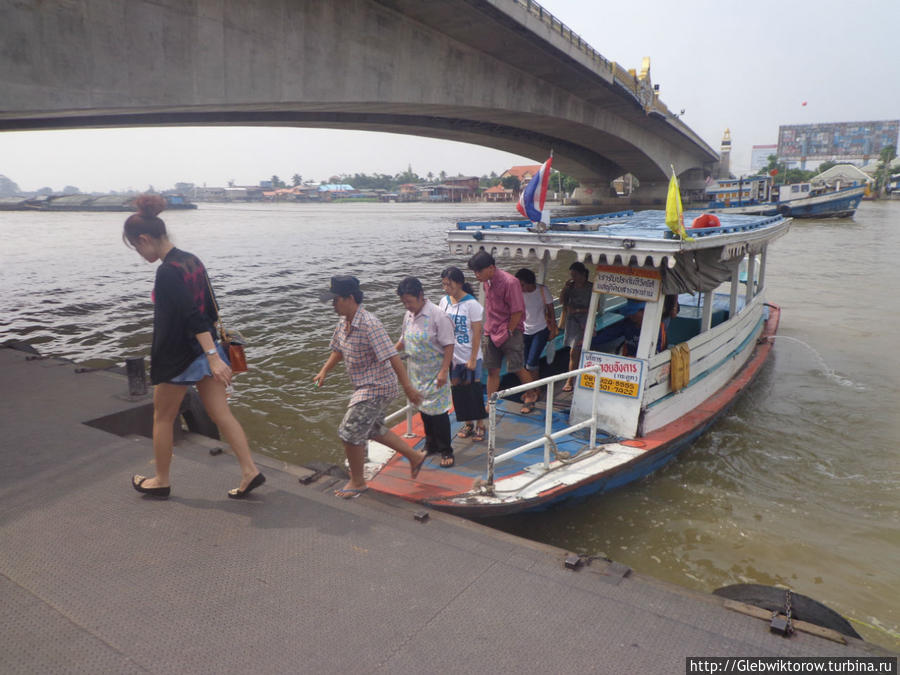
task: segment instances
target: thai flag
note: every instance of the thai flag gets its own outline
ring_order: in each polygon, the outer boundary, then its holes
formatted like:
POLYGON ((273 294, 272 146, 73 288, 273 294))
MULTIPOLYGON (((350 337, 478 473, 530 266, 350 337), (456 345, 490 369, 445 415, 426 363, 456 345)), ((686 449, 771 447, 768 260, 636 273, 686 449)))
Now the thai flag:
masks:
POLYGON ((534 175, 520 196, 517 209, 525 217, 535 223, 541 222, 551 170, 552 156, 542 165, 538 173, 534 175))

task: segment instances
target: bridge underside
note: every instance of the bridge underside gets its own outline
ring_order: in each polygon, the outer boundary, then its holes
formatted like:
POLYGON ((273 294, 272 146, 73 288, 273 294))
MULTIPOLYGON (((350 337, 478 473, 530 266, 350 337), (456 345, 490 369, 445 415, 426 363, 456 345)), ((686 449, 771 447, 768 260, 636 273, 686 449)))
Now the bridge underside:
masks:
MULTIPOLYGON (((554 168, 588 182, 604 182, 622 174, 625 170, 607 157, 586 147, 603 147, 606 153, 628 158, 625 164, 634 167, 634 171, 648 175, 659 170, 646 158, 642 158, 619 139, 588 128, 573 129, 574 125, 561 125, 558 120, 527 119, 533 128, 473 119, 469 111, 443 111, 447 116, 377 112, 370 106, 363 112, 316 110, 266 110, 256 107, 246 110, 203 110, 93 113, 11 120, 0 119, 0 130, 42 130, 68 128, 101 128, 167 126, 276 126, 359 130, 413 135, 480 145, 543 161, 552 148, 554 152, 554 168), (565 139, 566 131, 578 133, 581 138, 592 137, 590 143, 575 143, 565 139), (541 126, 554 133, 540 131, 541 126)), ((511 123, 525 120, 508 119, 511 123)))
POLYGON ((417 0, 249 0, 239 3, 159 3, 134 0, 121 4, 98 0, 75 2, 13 3, 0 23, 0 42, 6 45, 0 67, 0 130, 209 125, 264 125, 366 130, 416 135, 482 145, 542 161, 554 150, 554 167, 586 183, 600 185, 625 172, 638 176, 642 186, 664 181, 672 164, 681 173, 699 174, 717 157, 690 129, 661 108, 645 108, 623 82, 623 70, 547 27, 529 4, 491 0, 444 0, 427 4, 417 0))

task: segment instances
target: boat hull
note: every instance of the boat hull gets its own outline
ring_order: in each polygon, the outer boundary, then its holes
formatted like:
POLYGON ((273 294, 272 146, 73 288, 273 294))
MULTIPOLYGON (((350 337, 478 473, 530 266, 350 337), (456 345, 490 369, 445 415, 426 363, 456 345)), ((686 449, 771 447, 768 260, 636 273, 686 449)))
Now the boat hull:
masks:
MULTIPOLYGON (((753 381, 770 355, 772 344, 771 337, 776 334, 780 317, 780 307, 769 304, 769 313, 756 344, 748 359, 727 383, 702 403, 683 416, 645 435, 620 443, 634 449, 634 457, 607 470, 588 475, 582 480, 548 489, 532 498, 490 502, 473 497, 467 502, 460 501, 459 494, 471 488, 471 478, 467 487, 461 483, 458 491, 448 490, 441 494, 435 494, 412 481, 403 480, 400 472, 403 468, 398 458, 391 459, 383 469, 388 474, 384 479, 379 475, 369 482, 371 488, 443 511, 467 517, 482 518, 508 515, 520 512, 541 510, 564 500, 578 499, 616 489, 647 476, 664 466, 692 443, 729 410, 739 396, 753 381)), ((395 431, 401 435, 406 426, 398 425, 395 431)))
POLYGON ((834 192, 808 197, 774 203, 754 204, 749 204, 741 206, 710 208, 705 212, 719 214, 768 215, 780 214, 785 217, 808 218, 845 218, 853 216, 865 192, 865 187, 857 187, 834 192))
POLYGON ((863 196, 864 188, 859 188, 842 192, 795 200, 779 204, 779 212, 786 217, 807 218, 844 218, 853 216, 863 196))

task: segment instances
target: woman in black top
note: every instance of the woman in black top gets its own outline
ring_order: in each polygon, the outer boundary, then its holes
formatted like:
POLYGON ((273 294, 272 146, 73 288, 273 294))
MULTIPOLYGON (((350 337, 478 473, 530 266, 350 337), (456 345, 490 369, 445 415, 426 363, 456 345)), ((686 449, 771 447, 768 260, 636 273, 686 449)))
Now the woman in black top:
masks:
POLYGON ((152 477, 132 476, 132 485, 138 492, 166 498, 170 493, 169 473, 173 446, 173 427, 188 386, 195 384, 205 409, 235 453, 242 471, 241 486, 228 492, 228 497, 239 499, 264 483, 265 478, 253 461, 245 433, 228 407, 226 388, 231 383, 232 373, 224 349, 215 342, 215 324, 218 318, 204 266, 196 256, 178 249, 169 241, 164 222, 157 216, 166 206, 166 200, 158 195, 142 195, 136 201, 137 212, 125 221, 123 239, 148 262, 163 261, 157 270, 153 293, 154 323, 151 353, 151 382, 155 385, 153 435, 156 475, 152 477))

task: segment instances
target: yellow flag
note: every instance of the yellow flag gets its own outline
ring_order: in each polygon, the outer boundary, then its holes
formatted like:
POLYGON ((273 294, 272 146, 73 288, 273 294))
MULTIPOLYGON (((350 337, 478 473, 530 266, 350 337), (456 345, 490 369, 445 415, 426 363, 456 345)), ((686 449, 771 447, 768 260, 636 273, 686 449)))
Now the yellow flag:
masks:
POLYGON ((683 210, 678 183, 673 166, 673 170, 669 185, 666 206, 666 214, 665 221, 667 226, 684 241, 693 241, 694 239, 687 235, 684 225, 683 216, 683 210))

